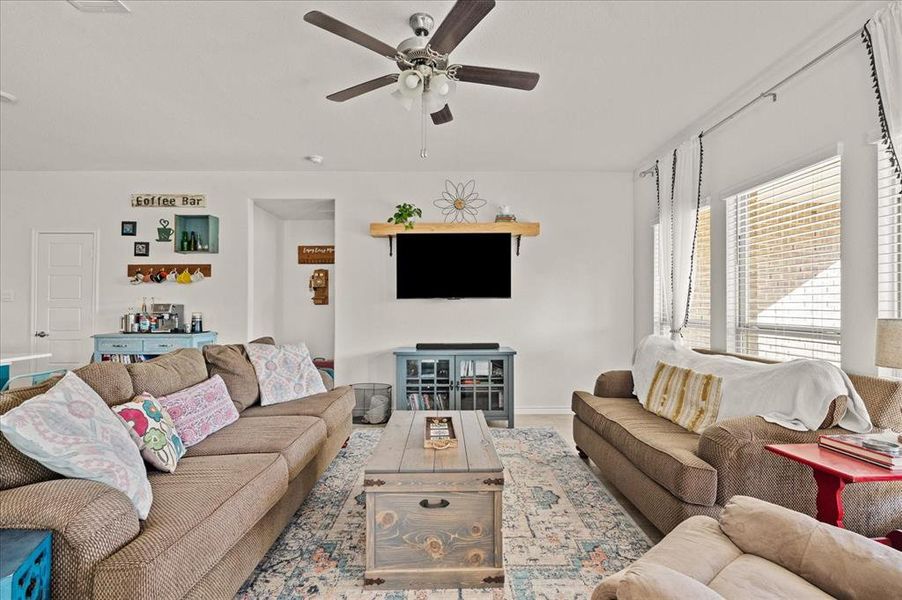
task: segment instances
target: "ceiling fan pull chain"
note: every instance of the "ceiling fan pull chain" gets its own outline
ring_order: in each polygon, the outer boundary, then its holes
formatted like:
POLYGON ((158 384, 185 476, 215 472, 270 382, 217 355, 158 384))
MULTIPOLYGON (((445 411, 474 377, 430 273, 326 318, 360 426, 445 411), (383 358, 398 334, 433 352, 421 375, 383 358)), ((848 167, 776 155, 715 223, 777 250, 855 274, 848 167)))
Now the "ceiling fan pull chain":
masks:
POLYGON ((424 159, 428 158, 427 141, 427 113, 428 113, 426 100, 422 98, 421 104, 422 108, 421 121, 421 146, 420 157, 424 159))

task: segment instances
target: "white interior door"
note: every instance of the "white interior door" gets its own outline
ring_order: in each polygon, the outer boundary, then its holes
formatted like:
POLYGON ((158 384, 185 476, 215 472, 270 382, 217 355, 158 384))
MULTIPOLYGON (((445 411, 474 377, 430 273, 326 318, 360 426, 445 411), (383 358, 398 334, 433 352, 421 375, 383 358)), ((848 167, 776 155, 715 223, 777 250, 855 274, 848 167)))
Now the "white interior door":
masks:
POLYGON ((34 341, 33 348, 36 353, 49 353, 53 356, 47 361, 48 369, 72 369, 88 363, 92 352, 91 336, 94 328, 95 284, 95 237, 93 233, 37 233, 34 263, 35 298, 34 303, 34 341))

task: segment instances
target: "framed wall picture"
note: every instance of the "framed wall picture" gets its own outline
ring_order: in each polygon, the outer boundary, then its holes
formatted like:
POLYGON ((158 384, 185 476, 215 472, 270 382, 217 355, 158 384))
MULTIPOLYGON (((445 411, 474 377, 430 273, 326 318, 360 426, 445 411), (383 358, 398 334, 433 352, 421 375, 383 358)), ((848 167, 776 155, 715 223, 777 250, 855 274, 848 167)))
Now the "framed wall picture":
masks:
POLYGON ((121 236, 137 236, 137 221, 121 221, 121 236))
POLYGON ((150 246, 149 242, 134 242, 134 256, 139 257, 145 257, 149 256, 149 250, 150 246))

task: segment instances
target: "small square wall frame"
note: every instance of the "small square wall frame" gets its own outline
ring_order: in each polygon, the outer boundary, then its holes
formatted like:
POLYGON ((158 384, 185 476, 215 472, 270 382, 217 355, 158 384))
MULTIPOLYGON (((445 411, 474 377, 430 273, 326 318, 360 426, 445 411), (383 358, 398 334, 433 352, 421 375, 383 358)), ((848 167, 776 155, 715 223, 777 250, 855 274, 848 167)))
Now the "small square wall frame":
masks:
POLYGON ((219 218, 212 215, 175 215, 175 222, 174 245, 175 252, 183 254, 215 254, 219 252, 219 218), (189 237, 193 231, 202 243, 208 245, 208 250, 181 250, 182 234, 187 233, 189 237))

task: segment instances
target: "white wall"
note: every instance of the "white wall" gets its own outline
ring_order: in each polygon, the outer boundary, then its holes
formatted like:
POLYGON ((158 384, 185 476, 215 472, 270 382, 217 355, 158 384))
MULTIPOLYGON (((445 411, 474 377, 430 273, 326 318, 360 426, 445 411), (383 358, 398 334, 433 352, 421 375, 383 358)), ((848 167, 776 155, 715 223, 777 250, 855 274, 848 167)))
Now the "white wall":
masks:
MULTIPOLYGON (((206 324, 218 331, 222 342, 241 342, 256 332, 255 299, 248 287, 249 267, 266 244, 250 233, 251 198, 336 198, 335 240, 337 259, 334 287, 336 365, 338 382, 395 381, 392 348, 422 341, 497 341, 517 349, 517 407, 567 410, 572 389, 589 389, 600 369, 628 367, 633 345, 632 183, 630 174, 575 172, 523 173, 366 173, 2 172, 0 184, 0 289, 16 291, 16 302, 1 304, 0 343, 4 351, 27 349, 29 343, 30 269, 28 253, 32 228, 100 230, 100 301, 97 330, 115 330, 119 314, 146 292, 128 284, 124 266, 131 261, 131 240, 119 237, 119 221, 138 218, 140 240, 159 217, 172 215, 172 211, 129 208, 129 195, 146 192, 187 192, 207 194, 209 213, 221 217, 220 254, 211 256, 214 277, 197 285, 169 287, 153 294, 204 312, 206 324), (439 220, 440 214, 430 201, 440 195, 446 178, 458 181, 475 177, 480 195, 490 200, 481 218, 489 221, 497 204, 511 204, 521 219, 541 221, 542 235, 523 240, 522 255, 513 259, 512 300, 395 300, 394 259, 388 256, 387 240, 369 237, 368 223, 386 220, 396 203, 413 201, 424 209, 425 220, 439 220)), ((149 262, 177 260, 171 250, 154 242, 149 262)))
POLYGON ((254 204, 252 213, 253 219, 252 241, 253 251, 252 267, 247 280, 251 287, 253 314, 252 314, 249 339, 254 339, 263 336, 269 336, 281 329, 282 271, 281 265, 283 238, 283 224, 280 219, 262 208, 254 204))
MULTIPOLYGON (((876 132, 877 118, 865 49, 856 39, 779 91, 776 104, 764 100, 704 139, 704 170, 702 192, 712 199, 712 347, 726 349, 725 198, 769 178, 786 173, 836 153, 841 147, 842 161, 842 361, 844 369, 857 373, 874 373, 874 344, 877 307, 876 194, 876 147, 871 141, 876 132)), ((654 177, 635 178, 634 235, 635 273, 635 341, 652 332, 653 296, 653 247, 652 226, 656 211, 654 177)), ((693 124, 688 124, 684 136, 700 131, 757 94, 862 24, 870 7, 865 8, 823 35, 823 39, 774 67, 720 109, 693 124)), ((672 140, 637 168, 642 170, 653 163, 653 156, 671 152, 676 140, 672 140)))
POLYGON ((279 331, 279 339, 286 342, 304 342, 313 356, 334 357, 335 319, 335 293, 336 265, 298 265, 298 245, 332 245, 335 237, 335 220, 285 220, 283 224, 283 241, 280 258, 282 290, 279 309, 281 316, 279 331), (329 305, 313 305, 312 293, 309 289, 309 280, 315 269, 325 269, 329 271, 329 305))

